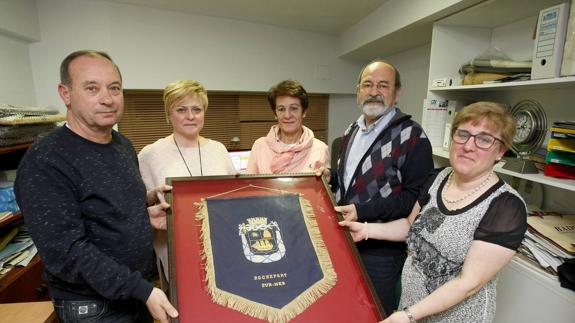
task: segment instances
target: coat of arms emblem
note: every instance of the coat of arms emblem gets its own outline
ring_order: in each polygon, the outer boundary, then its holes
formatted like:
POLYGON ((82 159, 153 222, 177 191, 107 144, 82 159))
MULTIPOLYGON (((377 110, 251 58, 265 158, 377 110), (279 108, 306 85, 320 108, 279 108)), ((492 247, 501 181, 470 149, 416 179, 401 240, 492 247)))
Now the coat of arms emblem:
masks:
POLYGON ((286 251, 282 238, 279 226, 275 220, 268 223, 267 217, 255 217, 246 219, 247 223, 243 223, 238 226, 239 234, 241 238, 244 255, 247 260, 256 263, 271 263, 279 260, 285 255, 286 251))

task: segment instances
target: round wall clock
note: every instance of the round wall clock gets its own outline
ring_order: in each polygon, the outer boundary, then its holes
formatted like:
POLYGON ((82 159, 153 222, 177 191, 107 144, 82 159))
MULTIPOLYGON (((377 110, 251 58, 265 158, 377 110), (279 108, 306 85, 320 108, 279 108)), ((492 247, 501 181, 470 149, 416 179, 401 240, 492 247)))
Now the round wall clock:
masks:
POLYGON ((516 122, 516 131, 512 145, 512 149, 519 157, 515 160, 511 159, 506 162, 504 168, 522 173, 537 173, 538 171, 533 162, 529 160, 529 156, 535 152, 541 145, 545 137, 547 130, 547 121, 545 113, 541 105, 536 101, 528 99, 519 102, 512 107, 510 111, 516 122))

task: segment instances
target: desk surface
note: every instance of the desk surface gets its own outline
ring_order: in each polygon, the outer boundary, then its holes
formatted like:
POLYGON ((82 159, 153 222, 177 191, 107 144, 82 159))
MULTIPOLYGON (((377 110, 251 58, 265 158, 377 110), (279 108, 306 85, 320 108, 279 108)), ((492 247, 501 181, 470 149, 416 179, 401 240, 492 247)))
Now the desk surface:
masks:
POLYGON ((56 317, 52 304, 49 300, 45 302, 15 303, 0 304, 0 323, 26 322, 33 323, 38 323, 53 322, 56 317))

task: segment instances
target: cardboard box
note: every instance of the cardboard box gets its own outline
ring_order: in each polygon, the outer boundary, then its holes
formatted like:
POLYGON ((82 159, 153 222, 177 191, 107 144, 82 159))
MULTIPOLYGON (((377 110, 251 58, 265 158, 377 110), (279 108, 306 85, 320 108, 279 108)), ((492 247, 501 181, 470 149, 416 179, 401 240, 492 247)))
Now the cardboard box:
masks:
POLYGON ((561 71, 561 76, 566 76, 575 75, 575 0, 572 0, 571 3, 570 12, 566 34, 563 56, 561 71))

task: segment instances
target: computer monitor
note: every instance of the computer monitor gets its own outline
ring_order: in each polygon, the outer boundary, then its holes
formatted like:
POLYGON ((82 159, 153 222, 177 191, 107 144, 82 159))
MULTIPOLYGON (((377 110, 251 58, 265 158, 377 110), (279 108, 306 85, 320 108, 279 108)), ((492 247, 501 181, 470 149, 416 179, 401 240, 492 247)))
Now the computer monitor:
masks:
POLYGON ((244 173, 247 167, 248 160, 250 155, 250 150, 240 150, 238 151, 230 151, 228 152, 233 163, 235 168, 241 173, 244 173))

